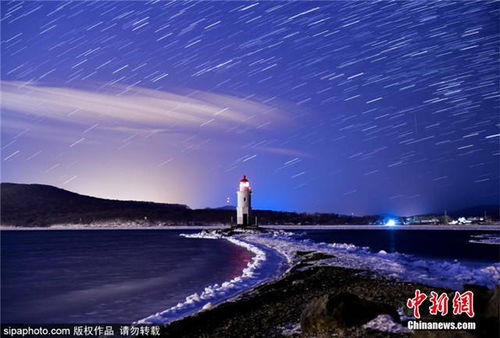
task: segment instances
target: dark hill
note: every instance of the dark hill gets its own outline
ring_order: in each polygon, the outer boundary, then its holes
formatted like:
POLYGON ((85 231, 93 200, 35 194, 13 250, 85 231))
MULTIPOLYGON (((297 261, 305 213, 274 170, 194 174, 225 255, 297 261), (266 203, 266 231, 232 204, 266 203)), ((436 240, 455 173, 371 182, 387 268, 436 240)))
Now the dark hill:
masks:
POLYGON ((236 210, 236 206, 231 205, 226 205, 228 206, 219 207, 215 209, 224 210, 236 210))
POLYGON ((5 225, 28 226, 45 226, 60 223, 89 223, 94 221, 120 219, 143 219, 147 217, 157 218, 165 214, 174 219, 184 219, 189 210, 188 206, 176 204, 166 204, 146 202, 110 200, 81 195, 48 185, 1 183, 1 223, 5 225))

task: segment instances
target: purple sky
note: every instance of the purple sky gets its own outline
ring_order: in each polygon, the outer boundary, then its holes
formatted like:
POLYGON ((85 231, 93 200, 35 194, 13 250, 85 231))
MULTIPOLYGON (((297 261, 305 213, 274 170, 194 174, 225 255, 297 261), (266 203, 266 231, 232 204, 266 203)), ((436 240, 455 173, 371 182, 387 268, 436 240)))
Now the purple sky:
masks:
POLYGON ((361 214, 382 213, 413 214, 499 202, 499 40, 500 2, 340 1, 306 2, 186 2, 83 2, 2 2, 1 70, 2 86, 2 182, 49 184, 87 195, 109 198, 184 203, 194 208, 225 206, 227 197, 233 205, 240 176, 246 173, 253 187, 255 208, 297 211, 321 211, 361 214))

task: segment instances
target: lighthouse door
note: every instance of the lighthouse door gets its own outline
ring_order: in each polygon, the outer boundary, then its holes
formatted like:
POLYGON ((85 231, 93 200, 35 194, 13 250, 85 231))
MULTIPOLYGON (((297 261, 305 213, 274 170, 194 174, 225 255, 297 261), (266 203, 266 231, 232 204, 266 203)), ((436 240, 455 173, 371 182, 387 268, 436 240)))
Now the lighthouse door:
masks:
POLYGON ((244 226, 248 225, 248 216, 247 214, 243 214, 243 225, 246 225, 244 226))

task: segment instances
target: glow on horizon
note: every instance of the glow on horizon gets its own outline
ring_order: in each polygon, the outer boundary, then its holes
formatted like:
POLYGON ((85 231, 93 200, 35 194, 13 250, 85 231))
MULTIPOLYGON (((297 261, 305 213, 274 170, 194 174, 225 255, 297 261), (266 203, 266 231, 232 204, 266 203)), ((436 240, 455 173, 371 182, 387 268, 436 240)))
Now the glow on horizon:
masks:
POLYGON ((390 219, 386 221, 385 225, 391 227, 396 226, 397 224, 395 220, 394 219, 390 219))

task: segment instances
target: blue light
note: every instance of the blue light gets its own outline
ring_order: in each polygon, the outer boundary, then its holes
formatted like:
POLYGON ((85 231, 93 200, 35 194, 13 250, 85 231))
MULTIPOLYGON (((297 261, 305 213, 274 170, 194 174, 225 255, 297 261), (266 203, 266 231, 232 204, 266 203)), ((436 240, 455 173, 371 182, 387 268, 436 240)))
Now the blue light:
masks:
POLYGON ((390 219, 388 220, 387 220, 385 225, 388 226, 396 226, 396 221, 394 219, 390 219))

